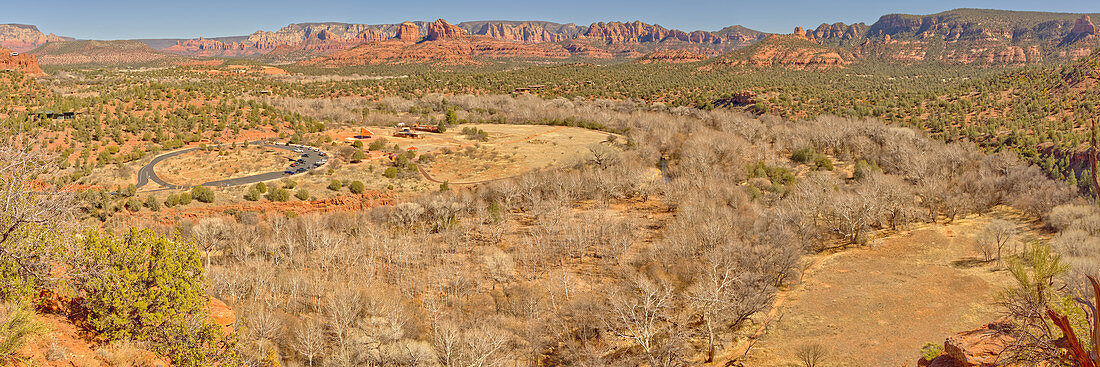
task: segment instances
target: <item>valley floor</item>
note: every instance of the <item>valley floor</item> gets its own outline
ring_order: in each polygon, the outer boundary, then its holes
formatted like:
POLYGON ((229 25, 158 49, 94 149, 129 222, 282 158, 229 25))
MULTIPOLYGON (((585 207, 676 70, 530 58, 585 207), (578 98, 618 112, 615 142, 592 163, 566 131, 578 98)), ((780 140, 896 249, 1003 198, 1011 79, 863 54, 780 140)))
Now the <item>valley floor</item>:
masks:
POLYGON ((784 294, 778 320, 773 322, 752 349, 745 366, 798 366, 796 352, 807 345, 820 344, 828 350, 827 366, 914 366, 920 357, 920 347, 929 342, 940 344, 955 332, 972 329, 996 319, 1000 310, 996 303, 998 295, 1012 283, 1011 275, 995 262, 982 262, 975 238, 991 218, 1019 219, 1012 212, 1000 211, 992 214, 957 220, 950 224, 925 225, 874 241, 870 247, 848 250, 816 259, 812 268, 805 273, 803 282, 784 294))

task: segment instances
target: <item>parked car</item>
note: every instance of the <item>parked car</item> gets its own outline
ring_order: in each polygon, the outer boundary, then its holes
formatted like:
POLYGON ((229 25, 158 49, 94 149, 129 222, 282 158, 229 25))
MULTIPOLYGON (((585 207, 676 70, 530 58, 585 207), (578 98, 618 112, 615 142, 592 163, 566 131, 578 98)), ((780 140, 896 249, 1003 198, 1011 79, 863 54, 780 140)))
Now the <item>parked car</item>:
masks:
POLYGON ((292 170, 285 170, 283 173, 287 175, 292 175, 296 173, 292 170))
POLYGON ((298 153, 302 153, 303 151, 302 149, 298 148, 297 148, 293 150, 294 152, 298 153))

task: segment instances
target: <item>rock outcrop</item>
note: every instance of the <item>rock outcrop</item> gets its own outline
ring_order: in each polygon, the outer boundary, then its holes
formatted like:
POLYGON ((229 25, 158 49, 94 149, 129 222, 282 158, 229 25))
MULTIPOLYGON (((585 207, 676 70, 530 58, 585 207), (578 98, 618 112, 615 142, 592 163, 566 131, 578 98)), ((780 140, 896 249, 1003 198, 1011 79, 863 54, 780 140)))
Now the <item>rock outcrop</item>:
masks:
POLYGON ((382 41, 388 39, 385 33, 380 30, 375 29, 371 28, 363 31, 353 38, 360 43, 382 41))
POLYGON ((35 57, 31 55, 18 53, 9 49, 0 47, 0 70, 13 70, 32 75, 41 75, 45 73, 41 70, 35 57))
POLYGON ((1062 44, 1065 45, 1072 44, 1086 38, 1096 36, 1097 32, 1097 27, 1093 24, 1089 15, 1083 15, 1082 17, 1076 20, 1074 26, 1070 31, 1068 35, 1063 39, 1062 44))
POLYGON ((432 41, 446 39, 460 38, 467 32, 459 27, 451 24, 442 19, 438 19, 429 25, 427 35, 427 40, 432 41))
POLYGON ((419 27, 411 22, 404 22, 398 28, 394 37, 395 39, 403 41, 416 41, 420 38, 419 27))
POLYGON ((588 27, 588 31, 584 34, 587 38, 611 44, 623 44, 647 42, 660 42, 670 35, 670 31, 658 25, 651 25, 638 21, 626 23, 618 22, 603 23, 605 22, 594 23, 588 27))
POLYGON ((999 366, 998 360, 1000 355, 1014 340, 1010 333, 1013 325, 1004 321, 987 324, 973 330, 962 332, 949 337, 944 344, 944 353, 932 361, 930 366, 943 367, 990 367, 999 366))
POLYGON ((229 334, 233 332, 236 321, 235 311, 221 300, 216 298, 210 297, 207 305, 211 318, 216 324, 220 326, 225 334, 229 334))

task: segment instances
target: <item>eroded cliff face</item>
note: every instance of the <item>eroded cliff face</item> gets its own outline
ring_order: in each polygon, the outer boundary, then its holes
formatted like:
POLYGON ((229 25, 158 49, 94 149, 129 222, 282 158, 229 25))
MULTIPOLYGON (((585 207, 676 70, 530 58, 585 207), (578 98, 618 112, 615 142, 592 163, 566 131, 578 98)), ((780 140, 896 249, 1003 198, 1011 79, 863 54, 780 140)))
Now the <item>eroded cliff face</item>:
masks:
POLYGON ((420 35, 418 26, 410 22, 405 22, 400 25, 395 34, 394 39, 405 41, 413 42, 419 39, 420 35))
POLYGON ((11 24, 0 24, 0 46, 15 52, 24 52, 29 51, 43 44, 50 42, 59 42, 71 40, 73 38, 62 37, 52 34, 43 34, 35 25, 11 24))
POLYGON ((727 41, 709 32, 697 31, 689 33, 679 30, 665 28, 659 25, 643 23, 639 21, 626 23, 618 22, 605 23, 601 22, 590 25, 584 36, 589 39, 612 44, 634 44, 652 42, 661 42, 674 40, 691 43, 720 43, 727 41))
POLYGON ((729 27, 718 32, 696 31, 688 32, 640 22, 626 22, 594 23, 588 26, 537 21, 479 21, 454 24, 440 19, 433 22, 404 22, 400 24, 375 25, 332 23, 313 23, 291 24, 275 32, 259 31, 238 42, 223 42, 218 40, 198 39, 180 41, 164 50, 179 54, 203 56, 238 56, 271 52, 277 48, 296 51, 307 50, 328 52, 346 49, 365 43, 394 39, 406 42, 419 42, 457 39, 471 35, 483 36, 497 40, 529 44, 558 43, 563 47, 572 40, 587 44, 586 48, 598 48, 616 57, 634 57, 669 48, 695 48, 690 45, 703 45, 711 48, 714 54, 745 46, 762 39, 764 33, 737 26, 729 27), (674 46, 655 47, 664 42, 674 46))
POLYGON ((459 27, 451 24, 442 19, 438 19, 429 25, 427 35, 427 41, 433 41, 445 39, 454 39, 463 37, 466 33, 466 31, 459 27))
POLYGON ((534 43, 559 42, 574 38, 583 32, 583 28, 570 24, 559 26, 557 30, 552 30, 540 22, 484 22, 473 31, 472 34, 488 36, 497 39, 526 43, 534 43))

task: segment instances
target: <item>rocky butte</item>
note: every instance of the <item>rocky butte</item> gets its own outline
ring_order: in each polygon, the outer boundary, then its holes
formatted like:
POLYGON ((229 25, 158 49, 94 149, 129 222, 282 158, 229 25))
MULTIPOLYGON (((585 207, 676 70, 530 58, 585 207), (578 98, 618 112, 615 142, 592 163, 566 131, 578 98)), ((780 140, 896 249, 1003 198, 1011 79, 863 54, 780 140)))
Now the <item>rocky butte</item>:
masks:
POLYGON ((419 29, 414 23, 410 22, 403 22, 399 27, 393 39, 404 41, 409 41, 414 42, 418 40, 420 36, 419 29))
POLYGON ((437 19, 436 21, 430 24, 428 29, 427 40, 432 41, 444 39, 448 39, 459 38, 466 34, 466 31, 459 27, 451 24, 442 19, 437 19))
POLYGON ((41 70, 35 57, 31 55, 18 53, 6 48, 0 47, 0 70, 15 70, 26 74, 37 75, 41 75, 45 73, 41 70))

